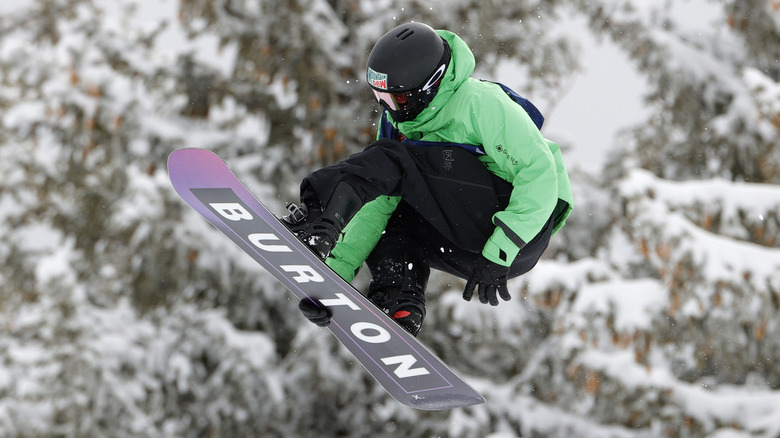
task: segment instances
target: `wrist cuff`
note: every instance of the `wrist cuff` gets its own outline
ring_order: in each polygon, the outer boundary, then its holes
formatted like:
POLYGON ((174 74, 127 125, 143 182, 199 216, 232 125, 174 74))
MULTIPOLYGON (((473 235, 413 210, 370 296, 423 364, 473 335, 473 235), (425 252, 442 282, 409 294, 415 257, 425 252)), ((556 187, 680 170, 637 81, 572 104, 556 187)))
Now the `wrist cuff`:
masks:
POLYGON ((482 251, 482 255, 487 259, 497 264, 504 266, 511 266, 514 260, 517 256, 521 248, 512 241, 504 232, 500 227, 497 227, 492 235, 486 243, 482 251))

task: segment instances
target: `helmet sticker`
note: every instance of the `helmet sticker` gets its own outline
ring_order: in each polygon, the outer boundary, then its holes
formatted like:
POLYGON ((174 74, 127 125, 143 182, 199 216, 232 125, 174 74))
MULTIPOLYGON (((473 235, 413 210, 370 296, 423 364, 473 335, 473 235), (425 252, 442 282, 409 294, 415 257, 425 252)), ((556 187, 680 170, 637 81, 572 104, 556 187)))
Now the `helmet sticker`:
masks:
POLYGON ((369 67, 368 70, 368 78, 369 84, 373 87, 385 90, 387 90, 388 75, 384 73, 380 73, 375 71, 369 67))

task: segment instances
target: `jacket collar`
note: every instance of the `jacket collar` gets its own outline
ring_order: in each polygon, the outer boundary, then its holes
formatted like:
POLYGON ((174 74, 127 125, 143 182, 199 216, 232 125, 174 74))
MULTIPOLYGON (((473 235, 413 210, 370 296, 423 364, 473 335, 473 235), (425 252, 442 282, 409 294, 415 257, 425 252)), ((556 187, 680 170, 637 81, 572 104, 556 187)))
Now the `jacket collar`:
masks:
POLYGON ((455 92, 473 73, 476 65, 474 56, 470 48, 458 35, 446 30, 436 30, 438 34, 448 42, 452 54, 450 63, 436 95, 429 105, 413 120, 395 124, 401 132, 421 131, 424 125, 438 114, 441 108, 445 106, 455 92))

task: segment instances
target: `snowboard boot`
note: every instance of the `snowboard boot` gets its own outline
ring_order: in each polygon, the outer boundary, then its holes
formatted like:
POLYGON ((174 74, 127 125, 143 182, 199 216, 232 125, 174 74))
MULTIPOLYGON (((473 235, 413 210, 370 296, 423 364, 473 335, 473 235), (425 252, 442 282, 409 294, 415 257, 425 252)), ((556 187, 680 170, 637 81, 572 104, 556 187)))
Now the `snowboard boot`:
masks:
POLYGON ((335 245, 343 229, 349 221, 362 206, 361 200, 353 188, 342 181, 337 186, 327 203, 324 209, 312 208, 302 203, 300 207, 293 204, 288 204, 287 208, 290 214, 282 218, 285 225, 292 231, 295 236, 305 244, 322 260, 326 259, 335 245))
POLYGON ((385 313, 392 318, 402 327, 414 336, 419 333, 425 316, 425 292, 431 271, 420 243, 413 238, 403 229, 389 227, 366 261, 372 276, 367 297, 385 313))
POLYGON ((374 290, 369 293, 368 298, 382 311, 389 316, 404 329, 416 337, 420 331, 424 319, 426 314, 425 305, 425 297, 424 292, 418 291, 403 291, 397 288, 391 287, 383 290, 374 290))

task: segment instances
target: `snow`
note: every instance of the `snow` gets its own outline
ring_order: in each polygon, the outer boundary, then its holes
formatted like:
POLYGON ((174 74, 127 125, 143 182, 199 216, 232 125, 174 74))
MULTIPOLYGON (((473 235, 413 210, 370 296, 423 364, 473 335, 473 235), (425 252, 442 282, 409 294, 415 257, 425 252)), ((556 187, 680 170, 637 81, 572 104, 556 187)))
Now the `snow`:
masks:
POLYGON ((773 391, 762 391, 748 390, 739 387, 719 386, 715 388, 706 388, 701 385, 674 383, 674 378, 661 369, 655 368, 648 369, 637 365, 630 352, 599 354, 592 352, 582 356, 582 361, 630 385, 645 384, 655 385, 659 388, 667 388, 673 400, 691 408, 692 415, 701 420, 716 421, 724 421, 730 424, 738 424, 756 426, 770 422, 778 416, 778 406, 780 402, 780 395, 773 391))
POLYGON ((626 197, 643 196, 642 214, 659 217, 664 216, 658 212, 668 211, 668 219, 662 226, 671 235, 688 235, 696 244, 691 250, 696 260, 704 266, 707 278, 718 278, 736 281, 747 272, 755 273, 759 285, 765 281, 767 285, 780 285, 780 257, 775 249, 736 240, 747 238, 741 223, 746 220, 752 223, 764 222, 764 213, 780 210, 780 188, 776 185, 737 183, 731 183, 721 179, 680 182, 663 181, 644 170, 633 170, 620 188, 626 197), (726 237, 702 229, 677 211, 699 205, 712 209, 712 214, 719 216, 723 233, 732 237, 726 237))
POLYGON ((44 284, 55 280, 63 281, 67 284, 77 280, 68 262, 73 258, 73 251, 74 243, 73 239, 68 239, 64 241, 60 240, 54 242, 58 244, 56 248, 48 254, 40 257, 35 271, 37 282, 44 284))
POLYGON ((293 81, 288 81, 284 78, 275 78, 269 85, 269 89, 282 110, 289 109, 297 102, 298 97, 295 91, 297 84, 293 81))
POLYGON ((572 311, 581 314, 593 312, 604 314, 614 313, 616 330, 627 332, 642 328, 646 329, 650 327, 653 315, 664 308, 668 303, 668 295, 665 287, 657 281, 649 280, 641 280, 630 282, 611 282, 603 284, 595 284, 581 288, 574 301, 572 311))
MULTIPOLYGON (((120 32, 128 32, 131 39, 145 36, 156 32, 160 32, 156 39, 158 49, 147 53, 150 57, 137 57, 133 50, 128 54, 132 57, 134 66, 148 73, 158 68, 165 68, 175 62, 181 54, 192 56, 195 60, 220 72, 224 75, 230 75, 238 50, 235 45, 223 46, 218 36, 208 34, 195 37, 190 36, 188 30, 182 27, 182 22, 176 18, 179 14, 180 2, 175 0, 161 0, 156 2, 128 1, 118 5, 113 0, 101 0, 94 3, 103 18, 106 27, 115 31, 118 37, 120 32)), ((205 23, 195 21, 194 27, 205 27, 205 23)))
POLYGON ((621 191, 623 195, 628 197, 646 195, 673 207, 679 207, 696 203, 709 204, 716 204, 728 214, 734 214, 738 209, 748 216, 759 217, 759 212, 774 211, 780 204, 780 189, 777 185, 735 182, 729 181, 721 178, 708 180, 686 181, 680 181, 674 182, 658 178, 648 171, 638 169, 634 169, 621 186, 621 191))

